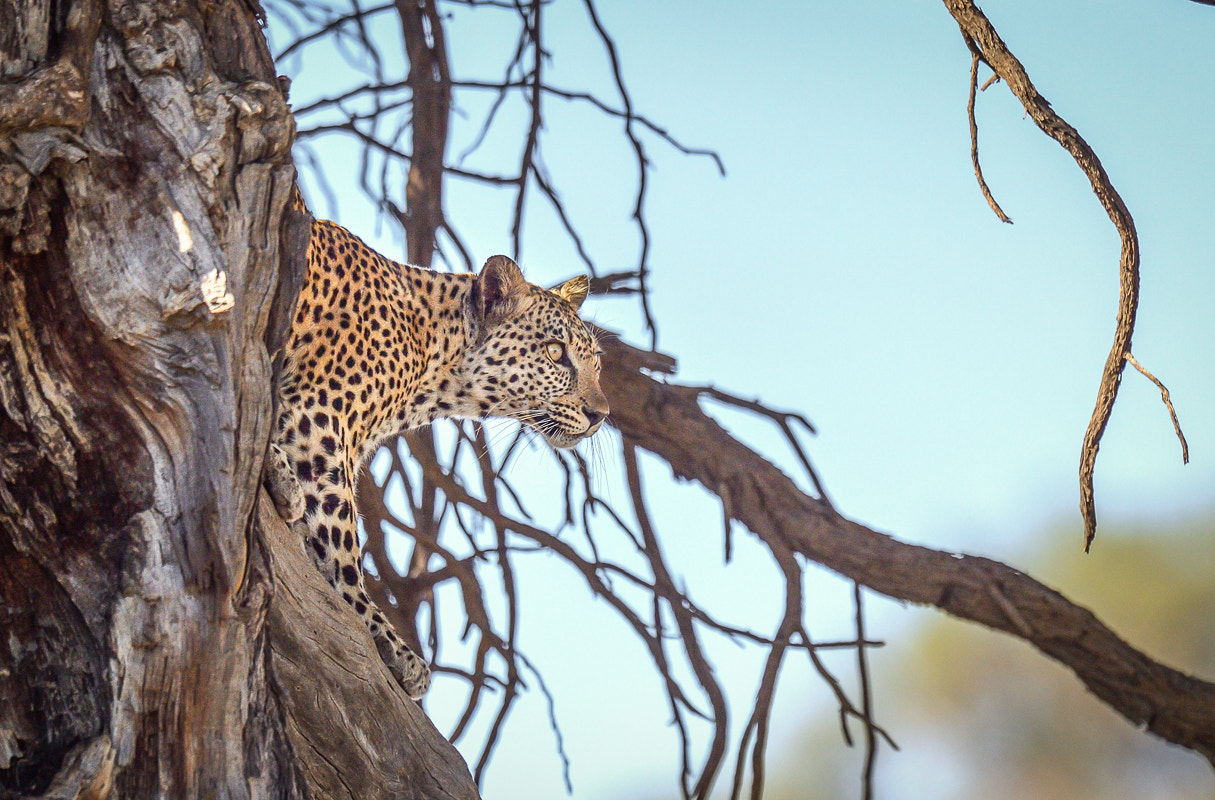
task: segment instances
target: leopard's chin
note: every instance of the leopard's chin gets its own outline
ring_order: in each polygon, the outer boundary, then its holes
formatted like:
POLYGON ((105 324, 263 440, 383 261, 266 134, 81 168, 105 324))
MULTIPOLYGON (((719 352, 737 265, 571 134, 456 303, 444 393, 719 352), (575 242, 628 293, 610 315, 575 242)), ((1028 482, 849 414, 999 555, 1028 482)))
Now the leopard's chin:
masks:
POLYGON ((568 449, 572 448, 585 437, 577 436, 573 436, 563 433, 544 433, 544 437, 549 444, 558 449, 568 449))

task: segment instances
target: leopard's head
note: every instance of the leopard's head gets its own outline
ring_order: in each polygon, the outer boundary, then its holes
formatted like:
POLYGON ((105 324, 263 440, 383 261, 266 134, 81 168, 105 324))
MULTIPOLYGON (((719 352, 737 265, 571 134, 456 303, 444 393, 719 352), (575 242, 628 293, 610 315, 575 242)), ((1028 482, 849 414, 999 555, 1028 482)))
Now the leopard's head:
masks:
POLYGON ((553 447, 569 448, 596 432, 610 411, 599 381, 601 351, 595 336, 577 313, 588 293, 589 281, 582 275, 549 290, 527 283, 517 265, 505 256, 491 256, 477 277, 464 304, 464 321, 469 348, 464 356, 464 374, 471 390, 481 399, 484 416, 515 418, 540 433, 553 447))

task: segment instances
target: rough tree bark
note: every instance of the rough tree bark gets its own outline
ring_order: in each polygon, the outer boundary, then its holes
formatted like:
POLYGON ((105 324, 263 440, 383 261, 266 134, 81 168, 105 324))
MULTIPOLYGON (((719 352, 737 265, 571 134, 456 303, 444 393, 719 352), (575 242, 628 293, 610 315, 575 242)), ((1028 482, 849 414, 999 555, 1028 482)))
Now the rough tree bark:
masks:
POLYGON ((476 797, 468 771, 457 753, 391 681, 364 631, 339 604, 264 497, 260 480, 272 418, 272 359, 292 302, 307 228, 302 218, 284 216, 294 177, 290 155, 294 126, 260 30, 256 2, 7 1, 0 4, 0 598, 0 796, 69 798, 476 797))

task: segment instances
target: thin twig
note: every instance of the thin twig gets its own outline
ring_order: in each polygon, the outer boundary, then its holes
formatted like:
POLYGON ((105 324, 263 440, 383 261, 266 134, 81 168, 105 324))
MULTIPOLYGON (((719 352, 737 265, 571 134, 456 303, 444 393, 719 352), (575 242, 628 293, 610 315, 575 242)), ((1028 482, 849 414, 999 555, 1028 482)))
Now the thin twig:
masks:
MULTIPOLYGON (((518 605, 516 579, 507 543, 507 530, 500 525, 491 522, 494 528, 498 569, 501 576, 502 593, 506 601, 505 613, 507 629, 504 657, 506 661, 507 679, 500 708, 492 724, 474 771, 474 779, 478 786, 482 785, 484 771, 488 764, 507 718, 516 699, 521 682, 518 666, 518 605)), ((498 475, 489 452, 488 444, 485 440, 483 427, 477 426, 479 460, 482 478, 481 488, 489 505, 499 506, 497 493, 498 475)), ((559 749, 561 745, 560 732, 556 728, 554 719, 554 728, 557 732, 559 749)))
POLYGON ((1162 399, 1168 411, 1177 436, 1182 448, 1183 464, 1188 464, 1189 459, 1188 452, 1188 444, 1180 426, 1177 415, 1171 401, 1169 392, 1162 382, 1144 368, 1129 351, 1128 351, 1125 355, 1126 360, 1153 383, 1161 391, 1162 399))
POLYGON ((352 12, 334 17, 327 23, 305 35, 300 35, 275 56, 275 60, 280 62, 304 47, 321 39, 354 20, 361 24, 368 18, 381 12, 394 9, 393 3, 389 2, 372 8, 358 9, 352 12))
POLYGON ((790 422, 796 422, 813 436, 818 432, 806 416, 797 412, 778 411, 763 404, 757 400, 749 400, 727 393, 712 386, 698 387, 698 391, 722 403, 746 410, 752 413, 769 419, 780 428, 792 450, 805 471, 819 496, 826 504, 831 505, 830 499, 821 480, 796 435, 790 422))
MULTIPOLYGON (((857 660, 863 719, 865 723, 865 755, 861 783, 863 800, 873 800, 873 776, 876 763, 877 749, 877 742, 873 723, 872 694, 868 669, 866 648, 863 644, 857 647, 857 660)), ((857 640, 862 643, 865 638, 863 600, 863 586, 854 580, 853 587, 855 614, 855 624, 857 640)))
POLYGON ((791 551, 772 549, 772 554, 782 571, 785 583, 785 605, 780 624, 765 662, 760 684, 754 703, 751 716, 740 738, 731 799, 738 800, 741 796, 745 759, 748 741, 754 731, 755 742, 751 752, 751 799, 758 800, 762 797, 765 773, 765 756, 772 706, 778 679, 783 664, 787 644, 800 628, 803 611, 802 569, 791 551))
POLYGON ((593 0, 583 0, 588 16, 602 43, 609 58, 615 83, 621 98, 624 111, 625 128, 624 132, 634 151, 637 163, 638 182, 633 217, 636 224, 641 242, 638 264, 639 282, 641 286, 640 298, 644 320, 651 335, 651 349, 657 348, 657 329, 649 303, 648 283, 650 236, 644 212, 644 204, 647 190, 649 162, 643 145, 633 128, 634 117, 631 96, 625 84, 614 40, 601 23, 593 0))
MULTIPOLYGON (((719 153, 712 149, 691 147, 682 143, 670 133, 668 129, 658 125, 644 115, 635 113, 631 108, 624 110, 612 106, 591 93, 569 90, 547 84, 541 86, 543 92, 563 99, 588 103, 607 115, 636 122, 664 141, 683 155, 705 157, 712 160, 720 176, 725 177, 726 173, 724 162, 719 153)), ((528 84, 520 81, 493 82, 470 80, 455 80, 452 87, 464 89, 486 89, 498 92, 500 98, 504 98, 506 90, 530 88, 528 84)), ((462 158, 470 153, 471 149, 462 154, 462 158)))
POLYGON ((973 41, 968 39, 967 44, 972 52, 972 63, 969 87, 969 96, 967 108, 971 141, 971 158, 978 183, 983 194, 989 205, 1000 220, 1008 224, 1012 224, 1012 220, 1007 216, 993 196, 983 176, 978 153, 978 134, 975 110, 976 92, 978 69, 981 56, 973 41))
MULTIPOLYGON (((683 593, 678 590, 667 569, 656 534, 652 527, 643 497, 637 453, 634 445, 626 441, 624 445, 624 458, 627 482, 634 510, 645 544, 645 552, 655 575, 655 603, 663 596, 676 622, 689 665, 712 707, 714 726, 708 754, 690 796, 702 800, 708 799, 725 754, 728 712, 724 692, 705 655, 696 632, 693 619, 681 599, 683 593)), ((656 622, 660 616, 655 613, 656 622)))
POLYGON ((564 782, 567 794, 572 795, 573 791, 571 776, 571 762, 564 745, 564 738, 556 714, 555 700, 540 672, 532 662, 520 653, 520 660, 536 678, 538 687, 545 699, 549 717, 550 727, 554 735, 557 753, 561 761, 564 782))

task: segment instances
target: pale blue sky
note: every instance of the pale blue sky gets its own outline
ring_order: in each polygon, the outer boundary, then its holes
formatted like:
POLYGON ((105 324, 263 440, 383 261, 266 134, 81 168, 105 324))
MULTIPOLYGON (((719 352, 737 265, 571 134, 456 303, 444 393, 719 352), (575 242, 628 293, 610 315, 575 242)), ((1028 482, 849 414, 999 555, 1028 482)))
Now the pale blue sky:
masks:
MULTIPOLYGON (((807 414, 820 429, 808 448, 841 512, 900 538, 1019 563, 1045 526, 1066 522, 1080 547, 1077 471, 1080 446, 1112 335, 1117 298, 1118 237, 1078 168, 1061 147, 1041 134, 1001 83, 978 97, 980 148, 987 183, 1015 225, 1002 225, 985 205, 971 169, 965 108, 970 58, 955 25, 940 3, 646 2, 615 0, 598 9, 616 40, 635 107, 689 145, 717 149, 728 176, 649 137, 653 308, 660 327, 659 348, 680 358, 680 381, 706 383, 807 414)), ((1156 388, 1129 370, 1096 464, 1098 520, 1154 522, 1207 511, 1215 499, 1215 359, 1215 155, 1215 9, 1182 0, 1111 2, 989 0, 982 6, 1042 92, 1094 147, 1137 222, 1143 258, 1141 304, 1133 351, 1170 389, 1191 448, 1187 467, 1156 388)), ((675 736, 644 656, 602 604, 582 603, 579 581, 540 565, 525 570, 525 645, 556 693, 578 799, 675 796, 675 736)), ((579 106, 553 99, 547 113, 543 158, 601 268, 607 272, 635 265, 638 238, 629 224, 634 167, 618 126, 579 106)), ((654 463, 651 498, 683 576, 731 614, 764 629, 775 622, 773 574, 754 553, 721 570, 720 509, 693 488, 668 486, 666 469, 654 463)), ((563 790, 541 697, 524 700, 486 785, 486 798, 561 797, 563 790)), ((578 2, 559 0, 545 10, 552 82, 613 97, 607 63, 578 2)), ((491 78, 514 35, 498 12, 458 12, 447 28, 457 77, 491 78)), ((509 248, 506 198, 449 185, 448 207, 478 260, 509 248)), ((577 257, 535 195, 521 265, 536 283, 556 282, 578 270, 577 257)), ((401 243, 361 205, 339 146, 322 153, 342 198, 340 221, 399 258, 401 243)), ((821 686, 800 667, 790 668, 773 747, 809 715, 834 713, 821 686)), ((824 578, 810 627, 822 637, 846 633, 844 595, 824 578)), ((629 299, 590 303, 590 315, 640 344, 646 341, 629 299)), ((721 670, 744 711, 755 682, 754 661, 723 649, 721 670)), ((292 95, 298 106, 338 73, 318 50, 298 73, 292 95)), ((897 644, 910 618, 891 604, 875 604, 874 634, 897 644)), ((504 173, 518 146, 491 143, 466 163, 504 173)), ((779 455, 768 430, 730 417, 740 432, 779 455)), ((440 679, 427 707, 438 720, 451 710, 440 679)), ((457 120, 450 157, 461 153, 472 132, 457 120)), ((540 457, 517 466, 547 479, 540 457)), ((1087 563, 1101 569, 1101 534, 1087 563)), ((460 97, 471 115, 478 100, 460 97)))

